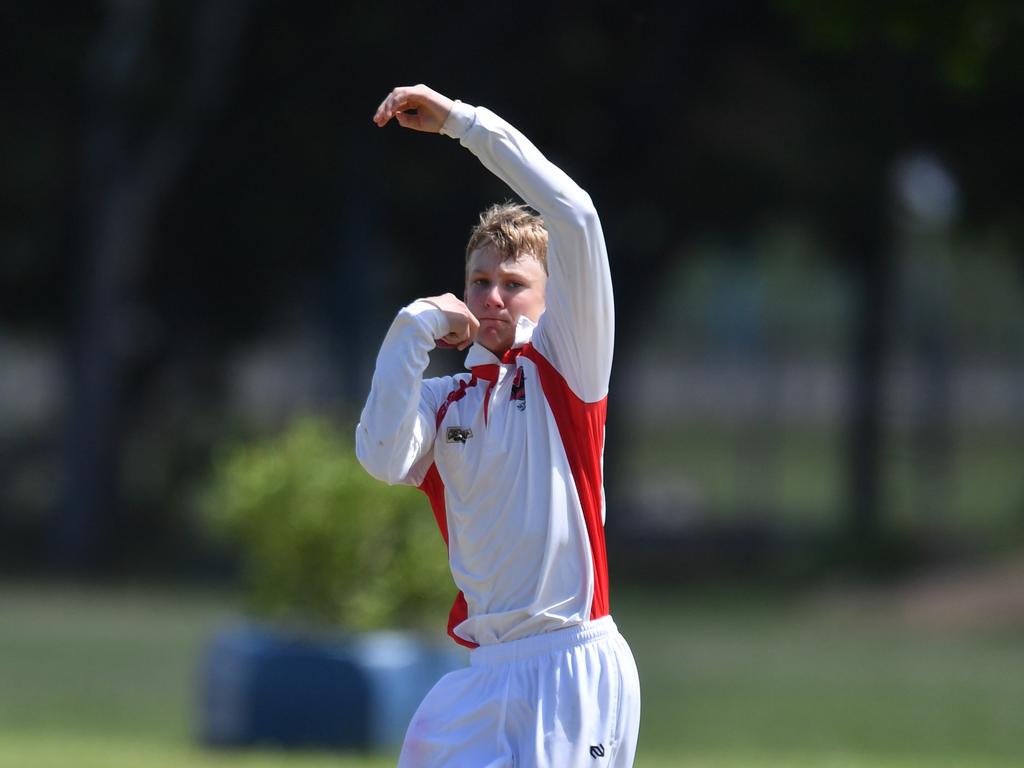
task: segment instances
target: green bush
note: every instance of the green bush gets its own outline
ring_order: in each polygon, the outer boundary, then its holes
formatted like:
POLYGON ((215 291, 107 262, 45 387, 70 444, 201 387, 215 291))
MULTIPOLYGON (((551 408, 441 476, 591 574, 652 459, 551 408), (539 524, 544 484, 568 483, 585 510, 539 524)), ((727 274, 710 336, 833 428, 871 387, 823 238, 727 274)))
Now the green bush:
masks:
POLYGON ((239 444, 224 450, 215 462, 212 481, 203 500, 204 516, 214 532, 237 549, 243 565, 250 610, 258 617, 309 629, 341 628, 354 631, 392 627, 442 626, 454 593, 443 542, 425 496, 416 489, 391 487, 370 477, 355 459, 352 431, 344 432, 322 420, 305 418, 277 438, 239 444))

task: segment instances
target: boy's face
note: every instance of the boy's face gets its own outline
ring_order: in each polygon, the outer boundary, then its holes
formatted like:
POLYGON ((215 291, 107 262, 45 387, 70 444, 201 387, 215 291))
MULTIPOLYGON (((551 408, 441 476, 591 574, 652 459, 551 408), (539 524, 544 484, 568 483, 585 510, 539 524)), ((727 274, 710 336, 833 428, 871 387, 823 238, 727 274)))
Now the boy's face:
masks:
POLYGON ((498 356, 513 345, 517 320, 524 316, 537 323, 545 307, 545 292, 547 276, 542 265, 531 254, 521 254, 514 260, 503 261, 494 244, 487 244, 472 252, 467 263, 465 303, 481 324, 475 340, 498 356))

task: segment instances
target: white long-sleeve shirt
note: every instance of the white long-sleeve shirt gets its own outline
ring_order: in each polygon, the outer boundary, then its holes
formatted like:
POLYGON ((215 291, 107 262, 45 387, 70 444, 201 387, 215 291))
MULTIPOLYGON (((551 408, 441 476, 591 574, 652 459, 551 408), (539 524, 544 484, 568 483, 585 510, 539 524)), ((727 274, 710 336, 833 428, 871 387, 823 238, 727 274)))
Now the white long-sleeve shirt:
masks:
POLYGON ((456 102, 441 132, 456 139, 543 217, 549 235, 546 309, 537 324, 520 317, 514 344, 501 360, 481 345, 473 344, 465 361, 470 373, 423 380, 429 353, 449 330, 443 312, 419 299, 398 312, 379 351, 371 388, 356 434, 357 455, 366 470, 383 481, 418 486, 428 495, 448 550, 451 572, 459 591, 448 622, 454 640, 468 646, 508 641, 573 625, 609 614, 604 528, 603 453, 607 392, 613 352, 614 315, 611 279, 601 225, 589 196, 518 131, 491 111, 456 102))

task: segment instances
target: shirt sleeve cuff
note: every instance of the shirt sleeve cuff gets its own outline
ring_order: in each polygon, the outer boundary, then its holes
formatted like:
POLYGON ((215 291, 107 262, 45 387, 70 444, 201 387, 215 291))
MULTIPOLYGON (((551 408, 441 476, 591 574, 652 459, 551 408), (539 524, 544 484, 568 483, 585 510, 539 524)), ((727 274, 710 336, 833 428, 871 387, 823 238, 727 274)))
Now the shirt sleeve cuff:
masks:
POLYGON ((475 120, 475 107, 456 100, 453 104, 452 108, 440 130, 440 134, 456 139, 461 139, 470 128, 475 120))
POLYGON ((433 304, 423 299, 418 299, 404 309, 428 330, 434 340, 444 337, 449 331, 448 324, 444 313, 433 304))

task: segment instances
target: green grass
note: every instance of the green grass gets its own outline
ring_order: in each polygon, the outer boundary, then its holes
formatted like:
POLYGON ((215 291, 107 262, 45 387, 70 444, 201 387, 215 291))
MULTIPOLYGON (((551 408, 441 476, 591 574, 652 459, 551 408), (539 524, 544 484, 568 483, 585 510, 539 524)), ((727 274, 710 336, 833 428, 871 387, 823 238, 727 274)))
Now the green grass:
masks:
POLYGON ((216 752, 195 747, 185 743, 166 743, 98 734, 91 736, 17 734, 0 738, 0 767, 5 768, 274 768, 285 764, 290 768, 385 768, 396 764, 393 758, 320 754, 299 754, 268 751, 258 752, 216 752))
MULTIPOLYGON (((0 765, 4 768, 179 768, 273 768, 280 766, 291 768, 382 768, 395 766, 394 758, 360 757, 328 754, 260 753, 213 753, 181 745, 157 745, 141 742, 108 741, 97 738, 66 739, 58 737, 50 740, 5 740, 0 756, 0 765)), ((683 754, 676 757, 639 758, 636 764, 639 768, 1009 768, 1018 765, 1018 761, 959 757, 925 758, 907 758, 861 755, 841 752, 823 753, 814 752, 808 754, 766 755, 762 753, 701 755, 683 754)))
MULTIPOLYGON (((910 768, 914 766, 1005 768, 1019 765, 1024 746, 1024 629, 938 631, 901 624, 877 612, 823 610, 820 603, 770 595, 711 593, 690 596, 672 589, 618 589, 613 596, 616 620, 632 645, 640 668, 644 700, 638 768, 811 768, 910 768)), ((371 768, 394 764, 393 756, 208 751, 195 746, 193 737, 196 661, 208 634, 231 617, 231 603, 227 597, 154 590, 81 590, 0 585, 0 767, 111 768, 304 767, 371 768)))
POLYGON ((617 620, 632 645, 642 673, 644 704, 641 749, 643 755, 748 753, 766 760, 773 755, 869 755, 888 760, 941 760, 954 756, 972 766, 980 758, 1015 761, 1024 751, 1024 642, 1024 631, 974 632, 909 628, 883 616, 831 611, 798 600, 744 596, 683 598, 660 589, 657 595, 626 594, 615 608, 617 620))

